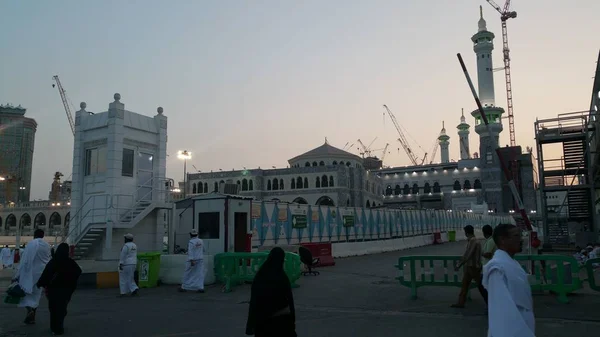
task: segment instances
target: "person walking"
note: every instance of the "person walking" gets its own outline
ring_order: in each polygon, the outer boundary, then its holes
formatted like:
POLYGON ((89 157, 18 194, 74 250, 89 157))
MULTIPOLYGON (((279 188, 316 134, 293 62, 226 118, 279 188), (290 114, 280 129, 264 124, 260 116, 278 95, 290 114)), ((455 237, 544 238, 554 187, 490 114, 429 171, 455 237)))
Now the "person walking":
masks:
POLYGON ((8 246, 9 245, 5 245, 5 246, 0 252, 0 256, 2 263, 3 269, 7 269, 12 267, 13 263, 13 256, 11 250, 8 246))
POLYGON ((464 229, 465 234, 468 239, 467 247, 465 252, 459 263, 455 267, 455 271, 458 271, 464 265, 461 290, 459 296, 458 302, 452 305, 453 308, 464 308, 469 288, 473 279, 476 283, 479 291, 487 304, 487 294, 486 289, 481 285, 482 275, 481 257, 482 253, 481 245, 475 236, 474 231, 474 227, 468 224, 464 229))
POLYGON ((65 243, 61 243, 56 249, 52 258, 45 268, 40 278, 37 282, 37 287, 41 288, 45 288, 48 301, 48 306, 50 314, 50 326, 51 330, 54 335, 60 335, 64 334, 64 320, 67 314, 67 307, 77 286, 77 282, 82 272, 81 268, 74 260, 69 257, 69 246, 65 243))
POLYGON ((119 277, 120 297, 126 296, 129 292, 132 296, 138 295, 138 291, 139 289, 134 280, 136 267, 137 267, 137 247, 133 241, 134 238, 132 234, 127 234, 123 237, 125 243, 121 251, 119 265, 119 277))
POLYGON ((35 324, 36 313, 42 293, 41 289, 36 286, 36 284, 43 272, 46 265, 50 259, 50 245, 43 240, 44 235, 44 231, 37 228, 34 232, 34 239, 27 244, 24 250, 21 258, 19 267, 13 280, 17 282, 21 288, 25 292, 25 296, 20 301, 17 307, 22 307, 26 308, 27 312, 24 324, 35 324))
POLYGON ((192 230, 190 233, 190 239, 188 245, 188 258, 186 262, 186 268, 183 275, 182 284, 178 290, 181 292, 192 291, 196 291, 200 293, 204 293, 204 274, 203 253, 204 249, 203 240, 199 239, 197 230, 192 230))
POLYGON ((246 327, 246 335, 254 335, 257 337, 296 337, 295 326, 295 309, 290 280, 287 276, 284 270, 285 252, 280 247, 276 247, 271 250, 267 259, 257 273, 252 284, 251 291, 251 296, 246 327))
POLYGON ((483 283, 489 293, 488 337, 535 337, 535 319, 533 309, 533 301, 528 276, 521 266, 513 257, 522 250, 522 242, 519 228, 511 224, 500 224, 493 230, 493 238, 498 248, 494 254, 493 258, 485 265, 483 273, 483 283))

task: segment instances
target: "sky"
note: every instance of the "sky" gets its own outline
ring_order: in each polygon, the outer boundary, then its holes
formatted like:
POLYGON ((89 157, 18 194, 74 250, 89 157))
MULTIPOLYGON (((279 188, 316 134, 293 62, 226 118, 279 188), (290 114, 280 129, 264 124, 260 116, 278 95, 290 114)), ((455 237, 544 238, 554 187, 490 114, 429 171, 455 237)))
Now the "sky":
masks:
MULTIPOLYGON (((463 107, 470 125, 475 105, 455 54, 461 53, 476 84, 475 56, 470 38, 477 30, 480 4, 489 30, 495 33, 494 67, 502 67, 502 38, 499 14, 483 0, 408 0, 252 1, 136 0, 70 1, 0 0, 0 13, 4 13, 0 27, 0 102, 27 107, 27 115, 38 121, 32 179, 32 199, 46 199, 55 170, 70 178, 72 167, 73 138, 58 91, 52 85, 52 76, 58 74, 76 111, 84 100, 88 111, 106 111, 116 92, 121 94, 125 109, 153 117, 160 105, 169 119, 167 175, 181 181, 184 167, 176 155, 178 150, 191 150, 193 158, 188 163, 188 170, 212 171, 248 168, 286 167, 288 159, 328 142, 339 148, 355 143, 349 151, 359 154, 355 140, 359 139, 374 149, 383 149, 386 143, 391 143, 383 165, 395 166, 411 164, 396 139, 398 135, 382 106, 387 104, 407 133, 413 149, 420 157, 431 150, 444 120, 450 139, 450 159, 459 159, 457 128, 463 107)), ((600 0, 515 0, 511 6, 519 15, 508 22, 517 145, 534 146, 534 121, 566 112, 589 109, 598 44, 600 0)), ((495 73, 496 105, 507 106, 503 70, 495 73)), ((478 152, 478 137, 472 129, 470 140, 471 152, 478 152)), ((509 144, 507 120, 500 144, 509 144)))

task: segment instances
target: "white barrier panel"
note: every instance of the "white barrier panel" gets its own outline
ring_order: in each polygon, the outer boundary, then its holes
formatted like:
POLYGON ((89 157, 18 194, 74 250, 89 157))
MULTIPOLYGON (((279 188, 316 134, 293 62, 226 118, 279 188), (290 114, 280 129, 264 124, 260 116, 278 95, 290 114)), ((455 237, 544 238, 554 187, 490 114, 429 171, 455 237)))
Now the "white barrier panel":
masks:
POLYGON ((429 234, 425 235, 417 236, 395 239, 358 242, 352 242, 332 243, 332 254, 334 258, 340 258, 345 257, 367 255, 409 249, 433 244, 434 240, 433 234, 429 234))
MULTIPOLYGON (((172 285, 180 285, 181 283, 186 264, 187 254, 179 254, 175 255, 161 255, 161 264, 159 278, 163 284, 172 285)), ((214 256, 208 255, 204 255, 205 285, 209 285, 215 283, 214 264, 214 256)))

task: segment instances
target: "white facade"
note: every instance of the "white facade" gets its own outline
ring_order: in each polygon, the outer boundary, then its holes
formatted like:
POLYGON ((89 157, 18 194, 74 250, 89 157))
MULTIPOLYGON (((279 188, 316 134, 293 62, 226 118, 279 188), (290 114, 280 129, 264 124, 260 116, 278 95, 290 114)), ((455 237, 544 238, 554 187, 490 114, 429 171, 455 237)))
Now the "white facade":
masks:
POLYGON ((441 163, 444 164, 450 162, 449 151, 449 141, 450 137, 446 134, 446 130, 444 124, 443 126, 440 135, 438 138, 438 142, 440 147, 441 155, 441 163))
POLYGON ((493 41, 495 35, 487 30, 486 21, 484 20, 481 5, 480 7, 480 19, 478 23, 478 32, 470 38, 474 44, 474 48, 477 58, 478 90, 479 98, 483 106, 495 106, 495 100, 493 72, 492 52, 494 48, 493 41))
POLYGON ((158 113, 153 117, 149 117, 125 110, 119 94, 114 94, 114 102, 110 103, 108 111, 97 113, 86 112, 86 103, 81 103, 81 110, 77 111, 75 121, 75 137, 73 159, 71 205, 71 229, 69 233, 69 242, 76 245, 76 255, 87 258, 116 259, 122 245, 123 235, 130 232, 135 236, 135 241, 140 251, 161 251, 163 242, 165 209, 168 195, 165 185, 167 128, 167 117, 163 115, 163 109, 158 107, 158 113))
POLYGON ((66 203, 46 201, 33 201, 16 204, 12 204, 8 206, 0 206, 0 236, 32 236, 34 230, 39 228, 44 230, 46 236, 58 236, 62 237, 69 226, 70 220, 70 203, 66 203))
POLYGON ((460 158, 462 160, 470 159, 471 157, 469 142, 470 126, 466 121, 464 114, 464 108, 461 113, 460 124, 457 126, 459 138, 460 158))

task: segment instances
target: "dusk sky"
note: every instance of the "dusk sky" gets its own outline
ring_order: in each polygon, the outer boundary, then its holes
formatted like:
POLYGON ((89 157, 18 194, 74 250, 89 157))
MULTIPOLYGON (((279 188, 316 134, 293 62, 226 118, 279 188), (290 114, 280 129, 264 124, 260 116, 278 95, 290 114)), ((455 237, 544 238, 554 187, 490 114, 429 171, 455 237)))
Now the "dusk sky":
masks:
MULTIPOLYGON (((502 38, 499 14, 484 0, 323 1, 141 1, 24 1, 0 0, 2 19, 0 26, 0 102, 27 107, 27 115, 38 121, 33 170, 32 199, 47 199, 54 171, 61 171, 68 179, 72 169, 73 137, 57 90, 52 88, 52 75, 59 75, 76 110, 84 100, 88 111, 106 111, 114 93, 119 92, 126 109, 152 117, 160 105, 169 119, 167 175, 181 181, 184 165, 176 157, 177 150, 188 149, 193 155, 187 170, 203 170, 285 167, 288 159, 322 144, 325 138, 339 148, 360 138, 367 145, 377 136, 372 148, 379 149, 391 143, 384 165, 395 166, 411 163, 396 140, 399 136, 381 106, 387 104, 410 134, 413 150, 422 158, 423 152, 416 144, 429 152, 444 120, 450 139, 450 158, 457 160, 460 154, 456 128, 463 107, 469 124, 474 125, 470 113, 476 107, 455 55, 461 52, 476 83, 475 59, 470 38, 476 32, 481 4, 489 30, 495 33, 494 67, 502 67, 502 38)), ((534 147, 534 119, 549 118, 566 111, 588 110, 598 50, 600 0, 514 0, 512 6, 519 16, 507 22, 511 52, 517 144, 534 147)), ((506 107, 504 71, 495 72, 496 105, 506 107)), ((471 152, 478 152, 478 136, 472 131, 470 140, 471 152)), ((507 119, 501 138, 502 145, 509 144, 507 119)), ((350 151, 358 154, 356 144, 350 151)))

